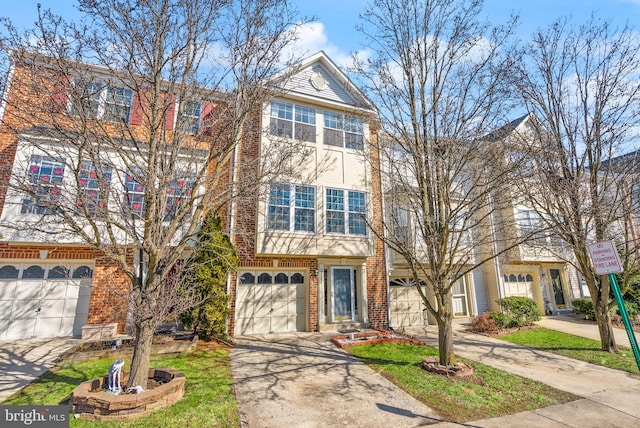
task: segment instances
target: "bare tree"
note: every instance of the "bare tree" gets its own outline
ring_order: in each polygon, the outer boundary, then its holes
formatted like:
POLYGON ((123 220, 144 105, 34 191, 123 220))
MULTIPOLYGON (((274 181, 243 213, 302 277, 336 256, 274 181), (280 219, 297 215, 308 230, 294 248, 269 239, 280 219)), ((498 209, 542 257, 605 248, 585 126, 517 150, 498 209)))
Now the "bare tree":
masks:
POLYGON ((130 280, 130 310, 136 332, 129 385, 146 385, 153 331, 160 322, 198 301, 176 282, 174 273, 191 246, 205 211, 223 211, 234 199, 258 190, 261 182, 278 175, 287 164, 278 161, 300 151, 295 144, 282 145, 280 153, 264 153, 251 182, 233 182, 233 170, 245 139, 258 138, 263 103, 281 87, 287 73, 275 73, 294 58, 283 58, 284 47, 296 37, 295 27, 302 23, 287 1, 265 0, 219 1, 79 0, 80 22, 68 22, 49 11, 40 11, 36 29, 21 36, 8 23, 1 42, 11 55, 10 88, 4 95, 3 132, 20 135, 12 145, 17 154, 6 202, 17 214, 4 213, 4 225, 16 239, 29 233, 46 242, 82 242, 114 262, 130 280))
POLYGON ((502 27, 492 28, 480 20, 482 1, 423 0, 376 0, 362 18, 360 30, 367 39, 372 58, 358 62, 358 71, 369 78, 366 84, 381 112, 383 136, 376 148, 381 154, 387 214, 383 239, 393 252, 400 255, 410 272, 426 307, 438 322, 440 363, 448 365, 453 363, 452 306, 452 288, 455 283, 477 267, 499 255, 508 245, 496 252, 496 240, 507 240, 508 236, 492 227, 500 227, 500 223, 492 221, 509 200, 502 191, 509 179, 502 147, 483 138, 500 123, 504 104, 504 50, 514 22, 502 27), (435 302, 420 288, 424 282, 435 296, 435 302))
POLYGON ((620 248, 626 265, 635 259, 636 245, 629 242, 628 223, 635 208, 625 189, 630 182, 635 162, 610 162, 616 156, 632 150, 631 141, 637 137, 640 90, 638 75, 640 68, 640 40, 630 27, 614 28, 606 22, 592 18, 585 25, 571 27, 567 19, 561 19, 552 25, 535 33, 531 43, 525 47, 523 61, 514 69, 513 82, 526 106, 538 119, 535 133, 527 149, 530 154, 531 164, 520 177, 520 191, 546 224, 565 242, 575 255, 575 259, 569 259, 583 276, 593 300, 603 350, 613 352, 617 351, 609 313, 611 307, 609 282, 595 274, 587 250, 587 243, 614 238, 620 248))

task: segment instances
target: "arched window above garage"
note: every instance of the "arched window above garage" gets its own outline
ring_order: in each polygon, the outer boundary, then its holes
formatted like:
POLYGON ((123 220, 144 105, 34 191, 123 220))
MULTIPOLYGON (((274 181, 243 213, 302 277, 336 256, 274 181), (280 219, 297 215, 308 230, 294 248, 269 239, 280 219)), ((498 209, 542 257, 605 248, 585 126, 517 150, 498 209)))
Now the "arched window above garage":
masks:
POLYGON ((72 278, 75 279, 92 278, 93 274, 93 270, 90 267, 86 266, 81 266, 76 268, 73 272, 72 278))
POLYGON ((243 284, 255 284, 255 277, 252 273, 248 272, 245 273, 240 276, 240 283, 243 284))
POLYGON ((7 265, 0 267, 0 279, 17 279, 19 276, 19 270, 14 266, 10 265, 7 265))
POLYGON ((33 265, 23 270, 22 277, 24 279, 44 279, 45 273, 45 269, 42 267, 37 265, 33 265))
POLYGON ((300 273, 293 273, 295 274, 291 275, 291 283, 294 284, 303 284, 304 282, 304 275, 300 273))
POLYGON ((69 278, 69 271, 66 267, 59 265, 49 269, 49 271, 47 277, 47 279, 65 279, 69 278))
POLYGON ((289 283, 289 279, 287 274, 283 272, 279 272, 281 273, 276 274, 275 279, 275 283, 278 284, 285 284, 289 283))

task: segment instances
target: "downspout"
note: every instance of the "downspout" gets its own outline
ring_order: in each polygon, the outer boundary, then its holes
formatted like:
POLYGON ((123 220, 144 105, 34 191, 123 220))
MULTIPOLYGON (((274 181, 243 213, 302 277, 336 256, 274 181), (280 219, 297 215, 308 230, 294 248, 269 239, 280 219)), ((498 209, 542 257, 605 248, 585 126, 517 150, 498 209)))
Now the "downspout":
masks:
MULTIPOLYGON (((236 200, 235 201, 236 193, 236 187, 238 172, 238 162, 240 138, 234 146, 232 160, 231 170, 232 172, 230 179, 231 183, 231 196, 229 218, 229 238, 231 243, 235 246, 234 240, 236 200)), ((231 290, 231 286, 232 272, 229 272, 227 276, 226 292, 227 296, 230 296, 231 290)), ((229 332, 229 317, 226 318, 226 331, 229 332)), ((235 313, 231 313, 230 316, 235 318, 235 313)), ((229 305, 232 303, 229 300, 229 305)), ((237 296, 237 289, 236 291, 236 298, 237 296)))
POLYGON ((495 224, 494 217, 495 213, 493 209, 492 197, 489 194, 490 224, 490 228, 493 239, 492 240, 492 249, 495 256, 493 260, 496 272, 497 278, 497 284, 498 298, 500 299, 504 298, 504 285, 499 260, 497 244, 496 235, 495 224))

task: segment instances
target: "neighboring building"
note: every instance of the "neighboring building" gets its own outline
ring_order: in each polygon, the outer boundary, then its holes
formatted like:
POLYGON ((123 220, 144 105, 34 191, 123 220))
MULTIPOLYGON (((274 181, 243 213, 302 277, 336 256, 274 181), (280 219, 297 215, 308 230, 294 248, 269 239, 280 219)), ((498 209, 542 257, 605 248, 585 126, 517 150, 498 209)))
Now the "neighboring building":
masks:
MULTIPOLYGON (((501 230, 504 235, 528 240, 498 257, 493 262, 485 264, 481 270, 486 282, 487 298, 479 309, 483 311, 495 311, 500 309, 495 301, 500 298, 510 296, 522 296, 534 299, 543 313, 557 313, 572 310, 571 299, 582 297, 578 273, 571 263, 574 256, 567 244, 551 232, 545 231, 544 222, 535 211, 513 190, 510 196, 512 205, 498 213, 495 220, 501 223, 501 230)), ((535 135, 534 126, 540 126, 535 117, 530 113, 511 122, 488 137, 491 141, 517 147, 518 139, 529 138, 535 135)), ((509 239, 504 239, 502 246, 509 245, 509 239)), ((530 167, 525 163, 522 168, 530 167)), ((497 248, 499 252, 505 248, 497 248)))

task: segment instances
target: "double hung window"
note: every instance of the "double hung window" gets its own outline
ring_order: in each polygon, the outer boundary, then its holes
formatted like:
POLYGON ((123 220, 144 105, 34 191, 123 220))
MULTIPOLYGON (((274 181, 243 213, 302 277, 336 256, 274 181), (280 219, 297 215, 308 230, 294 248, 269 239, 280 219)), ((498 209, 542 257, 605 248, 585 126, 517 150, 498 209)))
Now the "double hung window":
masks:
POLYGON ((27 196, 23 199, 21 213, 36 214, 50 214, 54 211, 54 207, 61 202, 62 196, 62 189, 65 167, 64 160, 56 159, 46 156, 32 155, 27 172, 27 180, 30 191, 27 196))
POLYGON ((202 107, 200 102, 188 101, 184 103, 182 111, 182 128, 183 132, 188 133, 193 135, 197 135, 200 129, 200 124, 202 107))
POLYGON ((107 165, 103 165, 101 170, 97 170, 92 162, 83 162, 79 174, 79 196, 77 201, 78 205, 86 205, 88 212, 95 216, 96 211, 104 207, 107 202, 108 190, 110 186, 112 175, 112 171, 111 167, 107 165))
POLYGON ((347 191, 340 189, 326 189, 326 232, 355 235, 367 235, 366 222, 366 195, 364 192, 352 191, 347 191))
POLYGON ((363 123, 361 119, 355 117, 347 116, 342 114, 324 111, 324 127, 323 131, 324 137, 324 144, 333 146, 351 148, 349 149, 361 150, 364 148, 363 137, 363 123))
POLYGON ((315 187, 311 186, 282 184, 273 184, 270 189, 267 219, 267 230, 274 230, 304 232, 315 233, 315 211, 316 207, 315 196, 315 187))
POLYGON ((96 119, 102 119, 111 121, 128 123, 130 116, 133 97, 133 92, 129 89, 117 86, 109 86, 99 82, 91 82, 85 83, 81 81, 76 81, 76 90, 77 104, 72 106, 72 113, 78 115, 84 114, 96 119))
POLYGON ((127 201, 127 204, 132 215, 141 216, 143 215, 145 209, 144 204, 144 185, 138 181, 138 179, 134 173, 130 172, 126 175, 125 182, 125 189, 127 201))
POLYGON ((313 108, 276 101, 271 103, 270 124, 270 133, 277 136, 286 137, 309 142, 316 142, 316 112, 313 108))
POLYGON ((169 221, 175 217, 176 213, 178 213, 184 204, 189 201, 192 197, 194 183, 193 179, 185 178, 181 178, 170 182, 167 192, 166 210, 165 221, 169 221))

